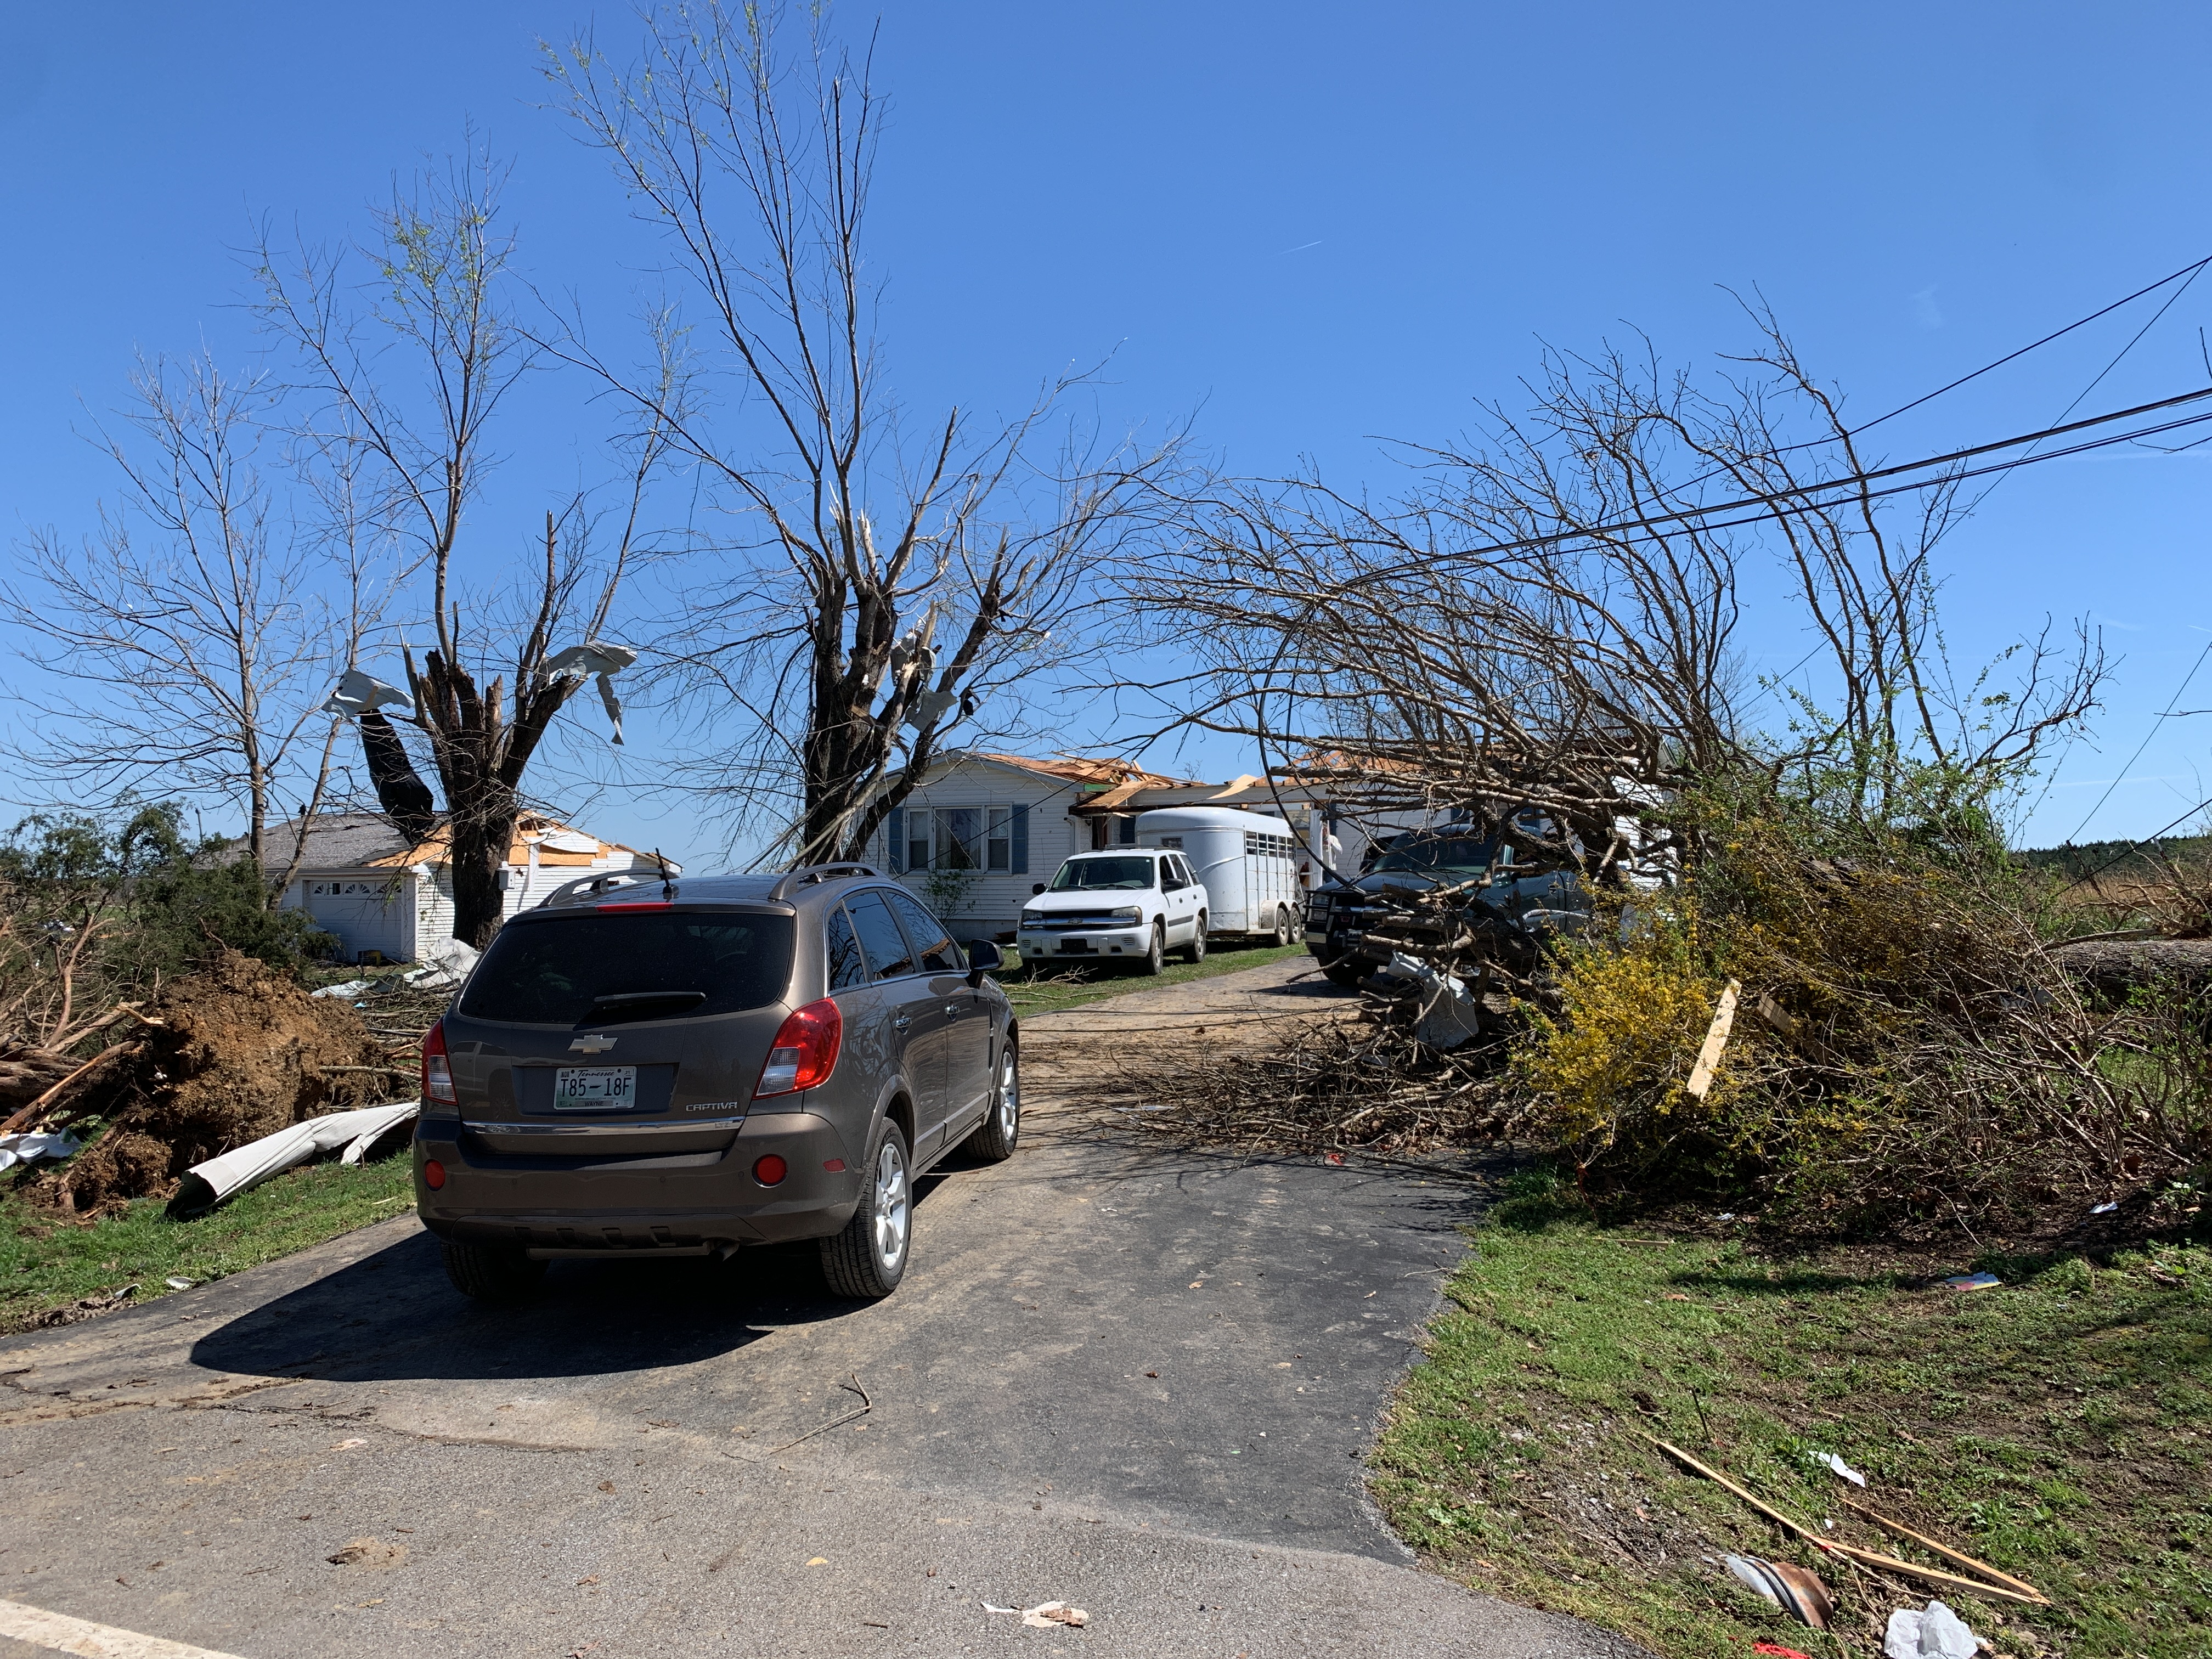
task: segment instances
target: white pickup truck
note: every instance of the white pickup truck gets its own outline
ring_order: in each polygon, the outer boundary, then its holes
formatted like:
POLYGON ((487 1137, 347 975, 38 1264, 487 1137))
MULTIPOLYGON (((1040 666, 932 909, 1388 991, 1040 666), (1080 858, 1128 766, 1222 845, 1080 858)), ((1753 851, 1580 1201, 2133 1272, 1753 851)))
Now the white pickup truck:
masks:
POLYGON ((1190 963, 1204 960, 1208 921, 1206 894, 1181 851, 1132 848, 1078 854, 1065 860, 1049 884, 1041 884, 1022 911, 1018 937, 1021 957, 1029 963, 1121 960, 1149 975, 1160 973, 1169 949, 1180 949, 1190 963))

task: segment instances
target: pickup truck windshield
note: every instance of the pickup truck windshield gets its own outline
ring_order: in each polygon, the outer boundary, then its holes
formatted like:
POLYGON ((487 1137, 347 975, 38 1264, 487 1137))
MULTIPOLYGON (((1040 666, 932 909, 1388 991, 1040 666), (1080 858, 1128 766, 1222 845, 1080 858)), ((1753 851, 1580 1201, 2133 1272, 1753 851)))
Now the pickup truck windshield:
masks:
POLYGON ((1375 872, 1424 872, 1442 869, 1479 871, 1491 864, 1496 850, 1494 842, 1471 836, 1404 841, 1387 853, 1373 866, 1375 872))
POLYGON ((586 910, 551 920, 510 924, 499 931, 469 981, 458 1012, 465 1017, 505 1023, 575 1024, 716 1015, 769 1006, 781 998, 788 978, 793 949, 793 921, 787 915, 668 912, 606 915, 586 910))
POLYGON ((1155 885, 1156 861, 1149 856, 1118 856, 1071 860, 1063 864, 1052 882, 1050 890, 1147 890, 1155 885))

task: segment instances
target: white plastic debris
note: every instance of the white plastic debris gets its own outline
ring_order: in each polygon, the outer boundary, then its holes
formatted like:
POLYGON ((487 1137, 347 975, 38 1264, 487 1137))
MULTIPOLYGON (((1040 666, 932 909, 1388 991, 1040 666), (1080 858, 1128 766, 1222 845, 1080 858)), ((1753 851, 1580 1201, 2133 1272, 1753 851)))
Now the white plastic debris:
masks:
POLYGON ((0 1136, 0 1171, 46 1158, 64 1159, 80 1150, 81 1143, 72 1133, 65 1131, 55 1133, 27 1133, 0 1136))
POLYGON ((2093 1206, 2088 1212, 2093 1215, 2106 1214, 2115 1212, 2118 1206, 2117 1200, 2101 1203, 2093 1206))
POLYGON ((356 979, 323 988, 310 993, 312 998, 348 1000, 359 996, 373 988, 374 981, 367 979, 356 979))
POLYGON ((425 954, 424 964, 400 976, 404 982, 419 989, 434 989, 459 985, 475 966, 480 952, 462 940, 449 939, 431 947, 425 954))
POLYGON ((567 647, 547 660, 546 672, 556 676, 597 676, 599 693, 612 728, 612 742, 618 746, 623 744, 621 702, 612 686, 611 676, 630 666, 638 659, 635 649, 592 639, 581 645, 567 647))
POLYGON ((311 1160, 319 1153, 343 1149, 341 1162, 357 1165, 378 1141, 418 1115, 419 1102, 411 1100, 309 1119, 191 1168, 183 1178, 167 1209, 173 1217, 193 1217, 289 1168, 311 1160))
POLYGON ((1058 1626, 1080 1627, 1088 1624, 1090 1615, 1085 1611, 1062 1601, 1050 1601, 1022 1610, 1024 1625, 1035 1628, 1049 1629, 1058 1626))
POLYGON ((1088 1612, 1062 1601, 1049 1601, 1025 1608, 1001 1606, 983 1601, 980 1604, 987 1613, 1019 1616, 1026 1626, 1050 1629, 1066 1626, 1081 1627, 1090 1622, 1088 1612))
POLYGON ((164 1281, 167 1288, 173 1291, 180 1291, 193 1288, 196 1281, 183 1277, 168 1277, 164 1281))
POLYGON ((1420 1004, 1414 1035, 1419 1042, 1440 1049, 1455 1048, 1481 1036, 1480 1007, 1462 981, 1414 957, 1397 952, 1374 976, 1405 981, 1419 988, 1420 1004))
POLYGON ((319 710, 354 717, 385 704, 411 706, 413 699, 408 693, 378 680, 358 669, 349 669, 343 673, 338 684, 319 710))
POLYGON ((1977 1638, 1948 1606, 1940 1601, 1930 1601, 1924 1610, 1898 1609, 1890 1615, 1885 1634, 1883 1651, 1886 1659, 1974 1659, 1980 1645, 1977 1638))
POLYGON ((1827 1468, 1840 1477, 1860 1487, 1867 1486, 1865 1475, 1849 1466, 1840 1456, 1832 1453, 1820 1452, 1812 1454, 1812 1459, 1815 1462, 1827 1468))

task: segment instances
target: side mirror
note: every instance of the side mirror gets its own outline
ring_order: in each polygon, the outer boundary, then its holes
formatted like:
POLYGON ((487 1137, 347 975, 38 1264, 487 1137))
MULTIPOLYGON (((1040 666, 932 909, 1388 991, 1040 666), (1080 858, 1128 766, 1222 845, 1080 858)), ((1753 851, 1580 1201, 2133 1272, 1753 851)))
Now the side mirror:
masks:
POLYGON ((1047 890, 1046 884, 1042 882, 1033 883, 1031 890, 1032 896, 1042 895, 1047 890))
POLYGON ((968 982, 971 988, 980 988, 985 974, 1001 970, 1004 965, 1002 955, 996 943, 988 940, 970 941, 965 947, 969 966, 968 982))

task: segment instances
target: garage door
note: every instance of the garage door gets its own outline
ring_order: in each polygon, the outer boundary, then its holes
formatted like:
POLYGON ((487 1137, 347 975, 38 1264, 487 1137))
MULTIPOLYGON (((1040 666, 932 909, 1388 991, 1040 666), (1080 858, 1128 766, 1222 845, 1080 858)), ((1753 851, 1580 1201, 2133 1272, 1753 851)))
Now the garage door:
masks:
POLYGON ((412 883, 379 879, 340 880, 311 880, 306 884, 306 908, 318 927, 338 939, 343 958, 356 961, 362 951, 377 951, 393 962, 412 959, 412 883))

